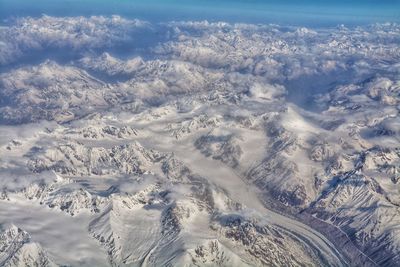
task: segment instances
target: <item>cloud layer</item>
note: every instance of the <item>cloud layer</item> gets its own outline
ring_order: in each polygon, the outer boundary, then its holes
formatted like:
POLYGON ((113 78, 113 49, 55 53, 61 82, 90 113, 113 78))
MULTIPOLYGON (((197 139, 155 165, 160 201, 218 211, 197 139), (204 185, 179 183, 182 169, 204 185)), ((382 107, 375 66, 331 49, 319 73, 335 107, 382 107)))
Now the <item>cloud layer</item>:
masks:
POLYGON ((31 17, 17 19, 11 26, 0 27, 0 39, 2 40, 0 44, 0 64, 4 64, 16 61, 20 57, 26 54, 33 53, 40 53, 47 49, 71 49, 75 51, 92 49, 112 46, 124 42, 134 41, 135 31, 149 26, 147 23, 139 20, 128 20, 118 16, 106 17, 99 16, 87 17, 57 17, 43 16, 39 18, 29 18, 31 17))

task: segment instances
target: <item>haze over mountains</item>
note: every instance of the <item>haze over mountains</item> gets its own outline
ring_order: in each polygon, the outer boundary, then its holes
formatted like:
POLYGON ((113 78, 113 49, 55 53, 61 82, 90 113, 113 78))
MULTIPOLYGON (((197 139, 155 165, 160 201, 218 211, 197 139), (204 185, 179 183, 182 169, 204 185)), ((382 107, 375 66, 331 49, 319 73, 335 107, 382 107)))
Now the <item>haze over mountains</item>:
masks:
MULTIPOLYGON (((252 22, 185 19, 157 21, 118 15, 56 14, 14 16, 18 8, 3 0, 2 5, 10 7, 9 16, 0 29, 0 266, 395 266, 400 265, 400 199, 399 190, 400 168, 400 26, 394 21, 330 27, 294 26, 252 22)), ((43 6, 43 10, 55 10, 54 6, 43 6)))
POLYGON ((251 23, 276 24, 287 26, 332 27, 342 24, 357 26, 375 23, 400 22, 400 2, 396 0, 354 0, 350 1, 344 0, 331 1, 309 0, 224 0, 139 0, 132 1, 120 0, 87 0, 83 1, 73 0, 60 0, 56 2, 49 0, 26 1, 22 0, 0 0, 0 8, 0 18, 7 19, 11 17, 32 16, 38 17, 44 14, 55 16, 83 16, 102 15, 109 16, 117 14, 127 18, 138 19, 155 22, 201 20, 251 23))

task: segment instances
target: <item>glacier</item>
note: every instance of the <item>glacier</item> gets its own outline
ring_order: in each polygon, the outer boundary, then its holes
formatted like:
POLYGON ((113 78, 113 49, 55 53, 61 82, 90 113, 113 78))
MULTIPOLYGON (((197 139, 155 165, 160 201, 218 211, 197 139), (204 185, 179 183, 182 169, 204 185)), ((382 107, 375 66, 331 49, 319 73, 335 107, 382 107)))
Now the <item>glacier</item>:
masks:
POLYGON ((313 27, 192 20, 154 22, 117 16, 44 16, 15 18, 0 27, 0 265, 9 266, 396 266, 400 264, 400 196, 399 192, 400 166, 400 25, 395 23, 377 23, 359 26, 313 27))

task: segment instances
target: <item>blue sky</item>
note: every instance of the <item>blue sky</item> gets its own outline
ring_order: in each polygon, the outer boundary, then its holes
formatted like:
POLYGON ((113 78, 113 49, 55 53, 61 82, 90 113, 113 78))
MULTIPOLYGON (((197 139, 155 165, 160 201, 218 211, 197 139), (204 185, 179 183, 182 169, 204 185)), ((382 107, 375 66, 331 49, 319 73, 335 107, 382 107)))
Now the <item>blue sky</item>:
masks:
POLYGON ((378 22, 400 22, 400 0, 339 0, 335 1, 319 0, 288 0, 284 1, 270 0, 37 0, 33 1, 25 0, 0 0, 0 16, 2 20, 12 17, 31 16, 39 16, 43 14, 56 16, 97 15, 106 15, 117 14, 131 18, 138 18, 153 21, 184 20, 201 20, 262 23, 274 23, 286 25, 323 26, 335 26, 339 24, 344 24, 349 26, 367 24, 378 22))

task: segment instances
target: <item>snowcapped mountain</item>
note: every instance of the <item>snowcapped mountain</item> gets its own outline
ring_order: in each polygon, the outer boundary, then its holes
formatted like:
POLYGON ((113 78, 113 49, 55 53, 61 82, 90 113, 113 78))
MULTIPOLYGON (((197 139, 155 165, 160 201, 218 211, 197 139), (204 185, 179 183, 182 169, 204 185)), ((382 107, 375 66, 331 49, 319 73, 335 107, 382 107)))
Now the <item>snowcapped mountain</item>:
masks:
POLYGON ((3 230, 0 234, 0 264, 3 266, 56 266, 48 257, 47 254, 38 243, 32 242, 29 233, 21 229, 14 225, 12 225, 8 228, 3 230))
POLYGON ((9 266, 349 266, 396 266, 400 264, 400 203, 399 190, 400 168, 400 67, 400 26, 388 23, 354 28, 317 29, 264 25, 199 22, 174 22, 155 24, 118 17, 44 17, 22 18, 0 28, 0 62, 3 66, 0 81, 0 265, 9 266), (140 31, 153 31, 166 36, 147 47, 139 47, 131 56, 115 53, 135 41, 140 31), (75 56, 63 61, 44 53, 47 49, 60 52, 69 48, 75 56), (29 61, 26 54, 43 51, 43 60, 29 61))

